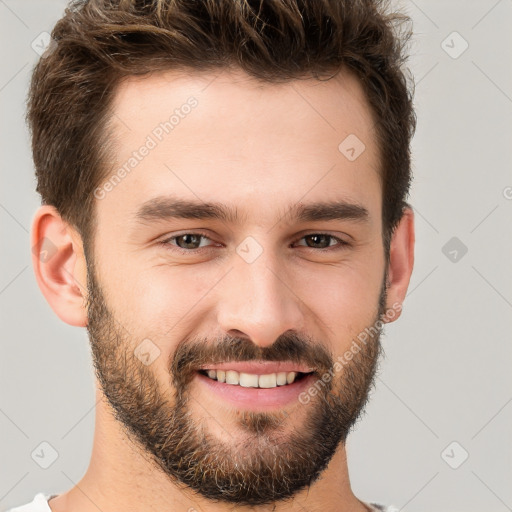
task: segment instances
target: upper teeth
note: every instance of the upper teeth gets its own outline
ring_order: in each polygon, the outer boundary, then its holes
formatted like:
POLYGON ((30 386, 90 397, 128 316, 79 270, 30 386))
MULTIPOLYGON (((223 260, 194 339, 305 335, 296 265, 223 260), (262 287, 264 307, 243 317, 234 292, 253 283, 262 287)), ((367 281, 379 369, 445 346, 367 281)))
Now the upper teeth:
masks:
POLYGON ((247 387, 272 388, 293 383, 299 372, 281 372, 262 375, 239 372, 232 370, 212 370, 207 370, 208 377, 218 380, 220 382, 247 387))

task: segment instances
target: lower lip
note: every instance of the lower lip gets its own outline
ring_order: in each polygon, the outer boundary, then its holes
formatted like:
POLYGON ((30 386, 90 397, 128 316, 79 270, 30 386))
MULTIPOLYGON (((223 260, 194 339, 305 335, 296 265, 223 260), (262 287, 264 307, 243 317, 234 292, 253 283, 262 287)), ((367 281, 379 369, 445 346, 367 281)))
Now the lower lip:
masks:
POLYGON ((300 393, 309 387, 315 381, 315 374, 309 374, 300 380, 284 386, 278 386, 274 388, 247 388, 237 385, 222 383, 197 372, 196 376, 199 382, 224 400, 235 406, 254 411, 264 409, 268 410, 281 408, 295 401, 298 402, 300 393))

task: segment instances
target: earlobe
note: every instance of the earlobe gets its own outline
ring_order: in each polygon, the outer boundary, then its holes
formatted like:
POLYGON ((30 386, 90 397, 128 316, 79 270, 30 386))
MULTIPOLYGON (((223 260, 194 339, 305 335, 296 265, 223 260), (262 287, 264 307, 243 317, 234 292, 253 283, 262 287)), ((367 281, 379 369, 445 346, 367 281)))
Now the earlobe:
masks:
POLYGON ((400 315, 409 284, 414 264, 415 229, 414 224, 414 211, 408 206, 404 211, 402 218, 394 231, 390 246, 390 260, 388 270, 388 284, 386 306, 386 311, 390 313, 387 317, 387 323, 391 322, 397 319, 400 315))
POLYGON ((86 266, 81 238, 75 229, 62 219, 55 207, 48 205, 43 205, 38 210, 33 218, 31 236, 32 259, 35 276, 40 289, 50 306, 60 319, 73 326, 85 327, 87 323, 86 299, 87 295, 86 280, 86 266))

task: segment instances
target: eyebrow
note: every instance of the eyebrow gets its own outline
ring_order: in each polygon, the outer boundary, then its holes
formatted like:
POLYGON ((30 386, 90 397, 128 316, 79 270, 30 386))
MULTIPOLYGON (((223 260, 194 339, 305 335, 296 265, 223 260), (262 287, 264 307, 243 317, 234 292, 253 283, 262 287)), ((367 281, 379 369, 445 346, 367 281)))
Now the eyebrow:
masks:
MULTIPOLYGON (((236 207, 217 203, 211 203, 192 200, 185 200, 171 196, 158 196, 143 203, 134 216, 140 223, 155 221, 165 221, 173 219, 218 220, 228 223, 240 224, 243 220, 236 207)), ((342 200, 317 202, 306 204, 300 202, 291 205, 285 209, 287 213, 282 217, 288 217, 291 221, 303 222, 340 220, 345 220, 363 223, 369 222, 370 218, 368 209, 360 204, 342 200)))

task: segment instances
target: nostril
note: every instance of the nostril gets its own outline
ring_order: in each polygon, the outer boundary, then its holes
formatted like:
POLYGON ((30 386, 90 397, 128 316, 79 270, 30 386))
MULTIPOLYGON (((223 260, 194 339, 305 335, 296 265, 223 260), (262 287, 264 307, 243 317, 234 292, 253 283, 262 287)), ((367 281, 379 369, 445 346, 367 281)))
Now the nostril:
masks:
POLYGON ((248 335, 241 331, 237 329, 230 329, 227 334, 235 338, 249 339, 250 341, 250 337, 248 335))

